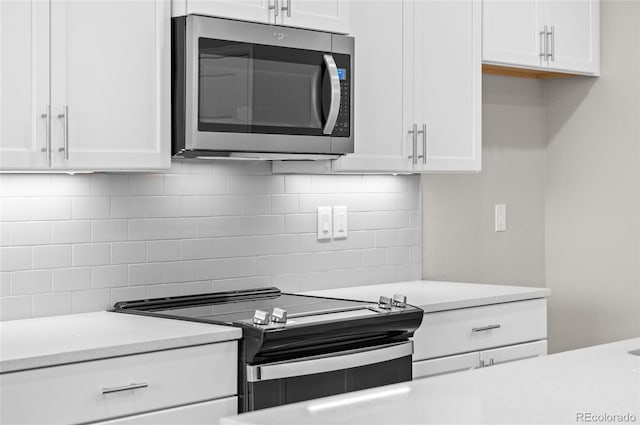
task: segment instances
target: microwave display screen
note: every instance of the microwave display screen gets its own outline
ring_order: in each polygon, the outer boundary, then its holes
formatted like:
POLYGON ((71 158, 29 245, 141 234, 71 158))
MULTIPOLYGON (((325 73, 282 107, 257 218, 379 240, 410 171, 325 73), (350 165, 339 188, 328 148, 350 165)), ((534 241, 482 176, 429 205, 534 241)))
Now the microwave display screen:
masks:
POLYGON ((347 78, 347 72, 345 68, 338 68, 338 74, 339 80, 346 80, 347 78))

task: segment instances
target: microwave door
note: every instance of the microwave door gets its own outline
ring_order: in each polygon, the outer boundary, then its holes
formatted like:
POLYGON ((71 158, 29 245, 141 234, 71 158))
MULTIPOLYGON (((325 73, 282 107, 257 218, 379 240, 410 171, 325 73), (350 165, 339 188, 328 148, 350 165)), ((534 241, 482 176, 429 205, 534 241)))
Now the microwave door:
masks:
POLYGON ((326 68, 326 73, 324 74, 322 91, 323 97, 322 101, 323 111, 326 120, 323 129, 323 134, 329 135, 333 133, 337 121, 341 100, 341 91, 340 82, 337 65, 332 55, 324 54, 323 57, 323 61, 326 68))

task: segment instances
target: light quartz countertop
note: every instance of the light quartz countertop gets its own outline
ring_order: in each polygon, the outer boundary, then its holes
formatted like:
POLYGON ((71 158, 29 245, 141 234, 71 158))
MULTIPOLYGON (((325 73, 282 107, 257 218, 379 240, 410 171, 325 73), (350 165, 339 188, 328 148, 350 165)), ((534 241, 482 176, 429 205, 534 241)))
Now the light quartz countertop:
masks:
POLYGON ((377 424, 444 424, 448 423, 483 424, 523 424, 640 423, 640 356, 630 355, 628 351, 640 348, 640 338, 623 341, 531 359, 430 378, 267 409, 223 419, 222 425, 256 425, 377 424))
POLYGON ((12 372, 16 371, 147 352, 239 339, 243 332, 238 328, 110 312, 100 312, 0 322, 0 373, 12 372))
POLYGON ((405 282, 362 286, 306 292, 302 294, 377 302, 380 295, 392 297, 395 293, 405 295, 409 304, 422 308, 426 312, 432 312, 503 303, 551 296, 551 291, 546 288, 483 284, 433 281, 409 281, 405 282))

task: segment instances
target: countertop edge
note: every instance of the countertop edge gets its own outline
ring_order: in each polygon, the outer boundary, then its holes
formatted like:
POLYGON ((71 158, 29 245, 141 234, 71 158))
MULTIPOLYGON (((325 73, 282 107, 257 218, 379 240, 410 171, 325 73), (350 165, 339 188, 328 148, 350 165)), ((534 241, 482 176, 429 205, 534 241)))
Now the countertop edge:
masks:
POLYGON ((238 340, 242 335, 241 329, 231 327, 227 330, 221 330, 217 327, 216 332, 178 337, 110 346, 102 346, 86 349, 7 360, 0 360, 0 374, 10 373, 40 368, 61 366, 67 364, 99 360, 116 357, 141 354, 156 351, 184 348, 194 346, 238 340))
POLYGON ((496 296, 478 297, 464 300, 434 303, 423 305, 415 305, 424 310, 425 313, 430 313, 451 310, 474 307, 478 307, 496 304, 523 301, 550 297, 550 290, 541 288, 541 291, 533 291, 530 293, 515 293, 496 296))

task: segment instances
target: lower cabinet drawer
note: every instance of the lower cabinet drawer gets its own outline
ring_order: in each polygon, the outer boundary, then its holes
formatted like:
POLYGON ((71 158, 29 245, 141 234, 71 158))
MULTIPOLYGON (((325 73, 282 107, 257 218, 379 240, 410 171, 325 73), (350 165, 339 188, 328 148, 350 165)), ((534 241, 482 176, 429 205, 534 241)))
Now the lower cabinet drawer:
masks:
POLYGON ((454 310, 425 314, 421 326, 414 334, 414 361, 440 357, 531 341, 546 339, 547 335, 546 306, 546 298, 537 299, 454 310))
POLYGON ((229 397, 227 398, 157 411, 145 414, 135 415, 108 421, 93 423, 97 425, 174 425, 178 424, 183 425, 213 425, 218 424, 221 418, 237 414, 237 397, 229 397))
POLYGON ((102 420, 236 395, 237 391, 237 342, 233 341, 127 356, 4 374, 0 375, 1 392, 0 397, 1 410, 0 421, 4 424, 40 424, 63 423, 69 424, 102 420))
POLYGON ((479 367, 479 359, 480 355, 477 351, 472 353, 468 353, 435 359, 419 361, 413 363, 413 379, 416 379, 435 376, 443 374, 473 369, 479 367))

